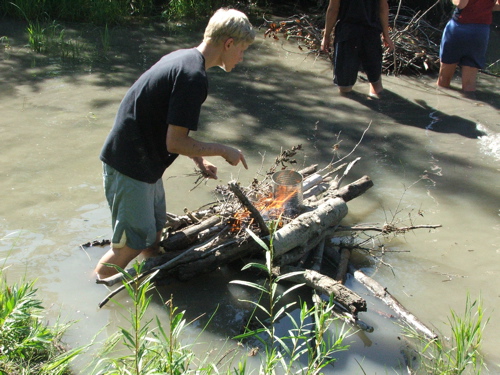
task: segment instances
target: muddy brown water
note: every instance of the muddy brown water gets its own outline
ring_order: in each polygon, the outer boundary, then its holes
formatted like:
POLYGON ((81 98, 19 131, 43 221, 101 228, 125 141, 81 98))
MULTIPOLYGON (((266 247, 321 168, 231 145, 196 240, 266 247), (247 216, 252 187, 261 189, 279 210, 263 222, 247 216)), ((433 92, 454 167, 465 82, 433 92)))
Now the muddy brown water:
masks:
MULTIPOLYGON (((245 61, 229 74, 217 69, 209 70, 210 94, 202 110, 200 130, 194 136, 202 140, 228 143, 243 150, 249 165, 248 171, 213 158, 219 169, 219 180, 195 187, 194 164, 182 156, 165 174, 168 211, 179 214, 186 208, 193 210, 214 200, 213 189, 235 178, 245 185, 270 165, 282 150, 301 143, 304 151, 297 155, 297 166, 323 165, 356 149, 349 159, 361 158, 346 178, 349 182, 368 174, 376 185, 365 194, 350 203, 345 223, 441 224, 439 230, 419 230, 373 242, 374 256, 360 255, 362 269, 384 286, 422 322, 448 336, 450 309, 462 314, 468 293, 473 300, 481 297, 486 317, 491 318, 484 332, 483 350, 493 374, 499 373, 500 275, 500 130, 498 78, 481 74, 477 99, 464 99, 457 90, 460 84, 457 76, 452 90, 437 90, 434 77, 384 77, 386 92, 384 100, 367 100, 367 83, 360 79, 351 97, 340 97, 332 85, 330 63, 301 53, 291 45, 264 39, 261 34, 245 55, 245 61), (334 156, 333 145, 340 145, 334 156)), ((75 321, 66 338, 70 345, 86 345, 101 328, 98 343, 125 323, 121 310, 109 304, 101 310, 96 307, 109 291, 93 282, 92 269, 106 248, 80 248, 81 243, 110 237, 110 216, 103 196, 99 151, 113 121, 118 104, 133 81, 162 55, 177 48, 197 46, 201 33, 149 28, 138 30, 112 29, 108 62, 73 64, 32 54, 27 48, 23 25, 0 20, 0 35, 9 37, 3 40, 0 64, 0 162, 2 198, 0 209, 0 252, 6 276, 11 283, 25 278, 37 280, 38 297, 42 299, 52 322, 59 316, 65 321, 75 321)), ((185 283, 173 282, 159 288, 164 299, 173 294, 176 303, 189 319, 216 312, 209 326, 203 331, 204 319, 197 320, 185 332, 185 341, 199 337, 197 351, 215 356, 233 346, 225 339, 239 332, 251 308, 241 300, 254 297, 251 291, 227 282, 248 277, 234 269, 225 268, 185 283)), ((405 343, 391 311, 350 278, 346 283, 368 300, 369 311, 360 317, 375 328, 374 333, 353 333, 346 341, 352 348, 337 355, 336 373, 353 374, 403 373, 405 343)), ((149 312, 168 322, 160 300, 155 300, 149 312)), ((490 51, 490 60, 498 59, 498 50, 490 51)), ((283 321, 278 328, 283 334, 289 326, 283 321)), ((258 357, 252 357, 249 364, 258 366, 258 357)), ((498 45, 498 34, 492 34, 492 43, 498 45)), ((85 357, 75 367, 84 366, 85 357)), ((117 298, 126 303, 125 295, 117 298)))

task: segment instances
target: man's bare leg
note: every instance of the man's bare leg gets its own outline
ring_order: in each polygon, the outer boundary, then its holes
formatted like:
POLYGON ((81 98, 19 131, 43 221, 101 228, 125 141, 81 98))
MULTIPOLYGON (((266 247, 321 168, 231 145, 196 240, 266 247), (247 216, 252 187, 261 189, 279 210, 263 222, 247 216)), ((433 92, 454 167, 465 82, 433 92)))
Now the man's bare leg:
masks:
POLYGON ((377 80, 379 81, 369 83, 370 88, 369 95, 373 97, 378 97, 379 95, 383 90, 382 79, 377 80))
POLYGON ((441 63, 440 65, 440 69, 438 78, 437 82, 437 86, 445 88, 449 88, 451 84, 451 81, 455 73, 457 66, 457 64, 449 64, 441 63))
POLYGON ((128 247, 126 245, 120 248, 114 248, 113 246, 103 255, 95 269, 95 271, 97 278, 102 279, 115 275, 118 271, 114 268, 106 265, 103 263, 113 264, 123 269, 136 257, 142 252, 128 247))
POLYGON ((111 247, 101 258, 96 267, 94 272, 99 279, 103 279, 114 275, 118 272, 115 268, 104 265, 104 263, 113 264, 123 269, 135 258, 140 254, 147 258, 157 255, 159 250, 159 246, 158 244, 161 238, 162 231, 157 231, 156 243, 150 247, 141 251, 133 249, 125 245, 124 247, 116 248, 111 247))

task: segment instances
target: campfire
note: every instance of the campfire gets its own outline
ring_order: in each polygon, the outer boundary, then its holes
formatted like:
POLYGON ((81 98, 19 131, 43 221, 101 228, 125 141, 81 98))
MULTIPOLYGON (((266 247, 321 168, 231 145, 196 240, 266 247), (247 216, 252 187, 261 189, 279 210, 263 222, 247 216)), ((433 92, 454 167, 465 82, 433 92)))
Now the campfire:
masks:
MULTIPOLYGON (((206 272, 210 272, 225 264, 257 257, 265 250, 251 238, 246 229, 251 231, 265 242, 273 241, 274 263, 277 267, 297 266, 306 267, 308 262, 300 261, 315 251, 318 245, 324 244, 326 238, 333 235, 334 229, 348 212, 346 202, 361 194, 373 185, 372 181, 366 176, 341 189, 339 187, 342 177, 331 177, 334 173, 346 167, 347 163, 337 167, 330 165, 319 172, 316 164, 298 171, 286 168, 270 171, 261 182, 255 180, 247 189, 233 182, 226 187, 217 187, 221 197, 220 202, 209 208, 187 213, 183 216, 168 214, 167 230, 160 244, 165 251, 163 255, 149 259, 145 264, 146 272, 159 271, 156 278, 176 278, 180 280, 186 280, 206 272)), ((343 288, 343 293, 333 293, 345 299, 342 303, 348 312, 355 315, 360 311, 366 311, 366 302, 339 283, 334 289, 343 288)), ((122 280, 122 274, 100 281, 110 286, 122 280)), ((287 158, 283 157, 280 160, 281 164, 287 158)), ((132 268, 129 272, 134 273, 132 268)))
MULTIPOLYGON (((298 215, 303 201, 302 185, 303 177, 300 173, 292 170, 284 170, 276 172, 272 175, 272 184, 270 188, 258 193, 251 203, 261 216, 264 221, 276 221, 277 227, 282 227, 284 223, 289 221, 298 215)), ((231 233, 239 232, 242 227, 246 226, 251 227, 255 222, 251 212, 247 207, 248 205, 235 213, 231 233)))

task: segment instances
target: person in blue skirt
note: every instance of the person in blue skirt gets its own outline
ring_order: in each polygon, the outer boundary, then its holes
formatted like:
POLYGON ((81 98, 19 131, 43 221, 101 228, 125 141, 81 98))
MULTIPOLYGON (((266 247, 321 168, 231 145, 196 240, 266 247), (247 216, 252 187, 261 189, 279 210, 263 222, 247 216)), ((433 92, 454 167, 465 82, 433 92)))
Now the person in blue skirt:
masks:
POLYGON ((467 95, 476 92, 476 81, 478 70, 484 68, 486 61, 486 54, 488 46, 490 31, 493 15, 492 11, 500 11, 500 0, 451 0, 456 7, 450 20, 444 29, 440 46, 440 69, 437 83, 438 87, 449 88, 457 67, 461 67, 462 92, 467 95))

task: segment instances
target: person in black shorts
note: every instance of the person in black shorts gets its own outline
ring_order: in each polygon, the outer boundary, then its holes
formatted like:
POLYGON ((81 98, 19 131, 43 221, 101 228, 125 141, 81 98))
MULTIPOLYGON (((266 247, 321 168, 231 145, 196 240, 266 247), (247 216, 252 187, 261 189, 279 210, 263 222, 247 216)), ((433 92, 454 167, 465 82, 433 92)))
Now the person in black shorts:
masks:
POLYGON ((216 179, 217 167, 203 158, 207 156, 221 156, 231 165, 235 166, 240 163, 247 169, 245 158, 240 150, 226 145, 199 141, 191 137, 190 131, 197 131, 201 106, 207 97, 208 83, 206 72, 209 68, 218 66, 229 73, 243 58, 244 52, 255 39, 255 32, 246 15, 234 9, 219 9, 212 17, 207 25, 202 43, 197 48, 183 49, 167 54, 140 76, 127 92, 119 107, 114 124, 104 144, 100 156, 102 162, 105 193, 111 211, 113 232, 111 248, 99 261, 94 271, 98 279, 109 277, 117 272, 110 264, 124 268, 141 253, 146 257, 157 255, 161 233, 166 221, 165 193, 162 181, 162 174, 180 154, 190 157, 205 176, 216 179))
POLYGON ((358 72, 361 68, 367 75, 369 83, 369 95, 377 98, 383 89, 381 77, 382 67, 382 49, 381 34, 385 46, 391 50, 395 47, 389 36, 388 16, 389 12, 387 0, 330 0, 326 15, 325 28, 321 46, 321 51, 330 52, 332 31, 334 35, 334 82, 339 88, 340 93, 343 94, 351 91, 357 79, 358 72))

